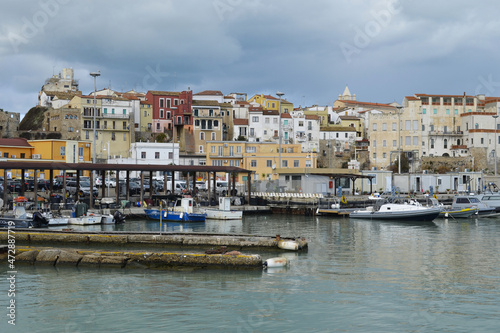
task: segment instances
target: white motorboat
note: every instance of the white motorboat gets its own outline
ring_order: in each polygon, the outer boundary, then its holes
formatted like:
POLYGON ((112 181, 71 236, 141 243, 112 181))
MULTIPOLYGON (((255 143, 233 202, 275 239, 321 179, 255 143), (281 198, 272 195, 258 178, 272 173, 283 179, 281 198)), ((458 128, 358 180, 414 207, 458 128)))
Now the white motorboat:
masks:
POLYGON ((230 220, 235 220, 242 219, 243 211, 237 210, 231 210, 231 206, 230 199, 232 198, 226 197, 219 197, 219 209, 213 208, 199 209, 206 214, 206 219, 230 220))
POLYGON ((441 211, 441 207, 431 206, 423 206, 415 200, 410 200, 409 202, 397 203, 393 200, 390 202, 386 200, 377 200, 375 205, 367 207, 364 209, 354 211, 350 213, 350 218, 376 220, 396 220, 404 222, 427 221, 431 221, 438 217, 441 211))

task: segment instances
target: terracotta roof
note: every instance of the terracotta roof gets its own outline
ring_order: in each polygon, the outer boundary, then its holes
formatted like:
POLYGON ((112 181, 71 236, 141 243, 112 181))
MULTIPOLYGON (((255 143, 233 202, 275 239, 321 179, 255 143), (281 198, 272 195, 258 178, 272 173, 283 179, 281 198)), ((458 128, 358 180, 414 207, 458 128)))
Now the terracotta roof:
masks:
POLYGON ((261 112, 263 111, 262 107, 249 107, 249 112, 261 112))
POLYGON ((406 96, 404 97, 408 100, 419 100, 419 98, 412 96, 406 96))
POLYGON ((280 114, 279 113, 278 110, 263 110, 263 115, 272 115, 276 116, 280 114))
POLYGON ((347 104, 365 105, 374 106, 379 106, 386 107, 395 108, 395 107, 389 104, 380 103, 364 102, 355 101, 345 100, 341 100, 341 102, 343 102, 347 104))
POLYGON ((236 125, 248 125, 248 119, 244 118, 236 118, 234 119, 233 120, 233 124, 236 125))
POLYGON ((1 138, 0 141, 0 146, 6 146, 19 147, 23 147, 34 148, 28 142, 28 140, 24 138, 1 138))
MULTIPOLYGON (((270 95, 263 95, 264 98, 269 99, 275 100, 279 100, 280 99, 270 95)), ((284 101, 283 98, 282 101, 284 101)))
POLYGON ((217 101, 209 100, 193 100, 192 102, 192 106, 215 106, 219 107, 220 106, 218 102, 217 101))
POLYGON ((319 120, 319 116, 315 115, 305 115, 305 119, 318 120, 319 120))
POLYGON ((345 127, 322 127, 321 126, 320 131, 331 132, 356 132, 356 129, 352 127, 348 126, 343 126, 345 127))
POLYGON ((355 116, 340 116, 340 119, 345 120, 358 120, 361 119, 355 116))
POLYGON ((281 118, 292 118, 290 114, 288 113, 282 113, 281 116, 281 118))
POLYGON ((147 105, 151 105, 153 104, 147 101, 140 101, 140 104, 147 105))
POLYGON ((224 96, 224 99, 235 99, 235 97, 231 96, 224 96))
POLYGON ((200 92, 193 95, 206 95, 219 96, 223 96, 222 92, 221 91, 211 90, 207 90, 200 92))

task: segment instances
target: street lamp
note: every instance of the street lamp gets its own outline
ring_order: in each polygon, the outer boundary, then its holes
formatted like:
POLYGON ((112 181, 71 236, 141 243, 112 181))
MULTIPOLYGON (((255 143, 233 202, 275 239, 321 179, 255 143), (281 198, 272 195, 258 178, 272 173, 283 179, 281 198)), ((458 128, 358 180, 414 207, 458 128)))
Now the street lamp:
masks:
POLYGON ((282 134, 281 127, 281 99, 284 94, 283 92, 276 91, 276 95, 279 96, 279 168, 281 168, 281 138, 282 134))
POLYGON ((495 173, 495 178, 497 175, 497 121, 498 115, 493 115, 493 117, 495 120, 495 129, 494 127, 495 135, 495 139, 494 137, 495 143, 494 159, 494 163, 495 169, 494 167, 495 173))
POLYGON ((401 126, 400 117, 402 106, 397 106, 398 112, 398 174, 401 174, 401 141, 400 130, 401 126))
POLYGON ((100 76, 100 71, 96 71, 98 72, 91 72, 90 74, 94 79, 94 97, 93 116, 93 163, 96 163, 96 78, 100 76))

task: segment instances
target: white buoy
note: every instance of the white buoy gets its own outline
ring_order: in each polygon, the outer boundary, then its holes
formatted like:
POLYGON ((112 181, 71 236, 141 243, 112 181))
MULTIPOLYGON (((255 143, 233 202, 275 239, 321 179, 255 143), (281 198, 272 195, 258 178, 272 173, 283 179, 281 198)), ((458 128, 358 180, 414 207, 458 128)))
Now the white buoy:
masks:
POLYGON ((290 250, 295 251, 299 250, 300 246, 298 242, 293 240, 279 240, 278 243, 278 247, 285 250, 290 250))
POLYGON ((276 258, 271 258, 267 259, 264 263, 264 266, 268 268, 280 267, 284 267, 288 265, 288 261, 287 258, 281 257, 274 257, 276 258))

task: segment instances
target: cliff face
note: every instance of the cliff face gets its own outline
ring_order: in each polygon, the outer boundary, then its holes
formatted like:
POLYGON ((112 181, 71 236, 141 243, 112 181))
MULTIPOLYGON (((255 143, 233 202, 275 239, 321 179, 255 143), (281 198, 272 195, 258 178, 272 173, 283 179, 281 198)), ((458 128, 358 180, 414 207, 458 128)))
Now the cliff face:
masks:
POLYGON ((29 110, 22 120, 19 125, 19 131, 40 130, 43 126, 44 113, 48 108, 40 106, 35 106, 29 110))

